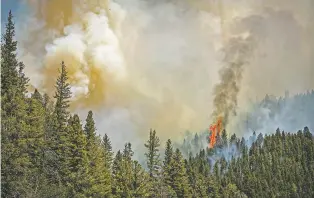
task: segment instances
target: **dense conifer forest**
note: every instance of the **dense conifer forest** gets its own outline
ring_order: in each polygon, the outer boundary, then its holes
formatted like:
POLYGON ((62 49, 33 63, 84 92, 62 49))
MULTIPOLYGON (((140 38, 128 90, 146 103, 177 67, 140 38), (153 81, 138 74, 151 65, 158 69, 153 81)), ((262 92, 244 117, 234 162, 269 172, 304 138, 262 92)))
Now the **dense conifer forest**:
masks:
MULTIPOLYGON (((131 143, 125 142, 124 149, 113 153, 110 140, 107 135, 101 136, 97 135, 92 111, 88 111, 88 115, 85 119, 69 112, 71 93, 67 73, 66 63, 60 61, 59 77, 55 83, 55 91, 54 98, 49 98, 47 94, 36 91, 27 94, 28 77, 24 73, 24 64, 18 61, 16 53, 17 43, 14 39, 15 32, 11 11, 1 43, 1 197, 36 197, 41 198, 52 197, 179 197, 199 198, 204 197, 223 197, 227 198, 248 197, 288 197, 299 198, 314 197, 314 141, 313 136, 308 127, 293 133, 284 132, 279 129, 271 135, 253 134, 248 140, 233 135, 228 139, 225 130, 218 139, 216 146, 211 149, 204 149, 207 145, 201 145, 202 141, 206 137, 202 135, 193 137, 190 141, 186 140, 181 146, 175 146, 170 139, 162 146, 155 130, 148 131, 148 139, 145 143, 146 152, 143 157, 147 163, 141 164, 132 158, 134 154, 131 143), (82 127, 82 118, 87 123, 82 127), (160 148, 165 148, 162 154, 160 148)), ((313 102, 313 92, 303 96, 296 96, 296 100, 313 102)), ((268 103, 280 108, 281 102, 268 103)), ((308 110, 308 116, 313 116, 313 110, 308 110)))

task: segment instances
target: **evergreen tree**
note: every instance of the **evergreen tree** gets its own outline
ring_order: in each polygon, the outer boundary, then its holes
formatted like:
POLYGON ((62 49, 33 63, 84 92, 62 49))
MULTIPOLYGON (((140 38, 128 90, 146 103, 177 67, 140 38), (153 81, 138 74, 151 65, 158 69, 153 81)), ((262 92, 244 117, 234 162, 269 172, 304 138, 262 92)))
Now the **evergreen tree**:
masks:
POLYGON ((66 175, 67 167, 67 151, 69 147, 70 140, 67 127, 68 119, 70 114, 68 109, 69 107, 69 100, 71 96, 70 87, 69 83, 66 81, 68 80, 66 67, 63 60, 61 64, 61 69, 55 85, 56 89, 54 98, 56 99, 56 103, 54 109, 52 117, 52 125, 53 123, 52 131, 49 138, 49 146, 48 151, 45 152, 47 169, 50 173, 47 173, 51 179, 51 183, 62 185, 66 183, 66 178, 62 177, 66 175))
MULTIPOLYGON (((44 94, 43 99, 43 104, 45 112, 45 140, 47 140, 53 137, 54 131, 54 117, 55 117, 53 113, 54 111, 54 105, 50 98, 47 94, 44 94)), ((34 97, 38 97, 35 95, 34 93, 34 97)), ((40 98, 39 99, 40 101, 40 98)))
POLYGON ((31 189, 29 182, 29 178, 31 175, 30 169, 31 165, 31 160, 28 151, 29 125, 27 122, 28 117, 27 114, 27 105, 25 99, 25 97, 20 94, 19 95, 17 90, 12 88, 2 97, 1 106, 2 107, 1 114, 1 174, 2 172, 1 192, 3 197, 26 196, 25 193, 31 189))
POLYGON ((165 156, 163 164, 163 177, 166 184, 169 185, 171 184, 171 168, 173 157, 173 152, 172 143, 170 139, 168 139, 166 143, 165 156))
POLYGON ((228 184, 228 185, 223 191, 223 197, 226 198, 247 198, 247 196, 243 193, 237 189, 236 185, 232 184, 228 184))
POLYGON ((108 170, 111 170, 112 163, 113 159, 113 155, 111 143, 109 138, 106 133, 103 138, 102 143, 104 153, 105 163, 108 170))
POLYGON ((96 142, 96 132, 95 123, 93 117, 93 113, 94 112, 90 111, 89 110, 88 115, 86 119, 86 123, 84 127, 84 130, 88 140, 89 140, 87 145, 89 149, 92 145, 93 147, 94 142, 96 142))
POLYGON ((28 98, 27 115, 27 121, 26 121, 29 125, 27 135, 28 133, 27 144, 27 151, 31 161, 32 165, 32 169, 33 179, 32 183, 37 186, 41 186, 44 178, 44 172, 43 168, 44 160, 45 140, 44 138, 45 134, 44 127, 45 123, 44 114, 45 116, 45 111, 40 101, 32 97, 28 98))
POLYGON ((111 185, 110 170, 106 161, 106 155, 103 149, 101 140, 99 136, 96 136, 96 131, 95 124, 92 111, 89 111, 84 128, 84 132, 86 136, 87 140, 87 147, 86 145, 88 159, 89 169, 89 175, 90 187, 88 195, 93 197, 104 196, 109 196, 111 193, 111 185))
POLYGON ((112 195, 115 197, 122 197, 124 177, 123 166, 123 160, 122 155, 120 151, 120 149, 116 154, 116 155, 113 162, 112 173, 112 181, 113 179, 112 188, 112 195))
POLYGON ((163 178, 163 182, 165 186, 165 192, 166 196, 171 197, 176 197, 176 193, 173 189, 172 187, 173 181, 173 159, 173 150, 172 143, 170 139, 168 139, 166 143, 165 155, 163 163, 163 169, 162 174, 163 178))
POLYGON ((16 58, 16 51, 17 43, 14 39, 15 32, 12 13, 10 10, 6 26, 6 30, 2 38, 1 47, 1 173, 2 177, 1 188, 1 195, 4 197, 31 196, 33 193, 33 186, 30 181, 32 173, 34 173, 31 158, 28 151, 29 126, 27 122, 27 104, 24 90, 26 90, 26 84, 18 83, 23 81, 19 78, 18 67, 18 61, 16 58))
POLYGON ((42 96, 36 88, 35 90, 31 97, 32 98, 36 100, 41 104, 42 104, 42 105, 44 109, 44 101, 42 96))
POLYGON ((55 127, 56 132, 57 130, 57 135, 64 133, 66 130, 66 125, 68 120, 69 114, 70 114, 68 109, 70 105, 69 104, 69 100, 71 97, 70 85, 67 81, 68 79, 66 67, 63 61, 62 60, 61 67, 61 71, 59 70, 60 75, 59 76, 56 83, 56 90, 54 98, 56 99, 55 110, 54 108, 55 122, 56 120, 55 127))
POLYGON ((10 9, 5 29, 6 29, 4 34, 2 35, 1 46, 1 96, 3 97, 8 91, 10 89, 17 86, 18 81, 18 62, 16 56, 17 45, 17 41, 14 40, 15 33, 15 29, 13 20, 13 16, 11 11, 10 9))
POLYGON ((129 197, 132 195, 132 191, 133 187, 132 185, 133 167, 132 169, 133 163, 132 158, 134 154, 133 150, 132 149, 131 143, 126 143, 124 148, 122 156, 123 162, 122 166, 123 168, 122 170, 124 178, 123 179, 123 189, 122 187, 123 192, 122 193, 123 197, 129 197))
POLYGON ((132 197, 151 197, 151 193, 149 191, 151 187, 150 185, 151 185, 149 174, 145 172, 145 171, 138 162, 139 161, 134 161, 133 164, 133 168, 132 173, 133 171, 132 186, 132 197))
POLYGON ((25 95, 27 92, 27 88, 29 80, 29 78, 24 74, 24 70, 25 66, 24 63, 20 62, 19 61, 18 68, 18 90, 19 90, 21 94, 25 95))
POLYGON ((68 125, 69 142, 67 150, 67 157, 65 169, 66 175, 64 175, 67 186, 69 186, 69 197, 83 197, 87 192, 88 180, 87 182, 88 170, 88 161, 86 147, 86 138, 82 129, 82 126, 78 115, 74 115, 73 117, 70 117, 68 125))
POLYGON ((158 176, 160 168, 159 151, 158 147, 160 146, 160 141, 158 137, 157 138, 155 129, 153 132, 151 129, 149 139, 146 144, 144 144, 148 151, 145 154, 145 155, 147 159, 147 165, 150 177, 154 177, 156 178, 158 176))
POLYGON ((155 131, 150 130, 150 134, 149 139, 146 144, 144 144, 148 151, 145 154, 147 161, 148 172, 150 176, 152 184, 151 186, 154 187, 150 190, 153 192, 151 192, 153 196, 157 196, 160 195, 160 190, 161 188, 160 183, 161 185, 160 176, 161 166, 159 156, 159 151, 160 141, 158 137, 156 135, 156 131, 154 130, 155 131))
POLYGON ((132 197, 132 194, 139 189, 135 190, 134 181, 133 163, 132 159, 133 153, 130 143, 126 143, 122 154, 118 151, 115 157, 113 164, 113 168, 112 172, 113 178, 113 185, 112 192, 115 197, 132 197))
POLYGON ((172 165, 173 170, 170 173, 172 177, 173 180, 171 185, 173 189, 176 193, 177 197, 192 197, 191 194, 191 190, 189 184, 188 176, 186 172, 186 169, 181 152, 177 148, 173 156, 172 165))

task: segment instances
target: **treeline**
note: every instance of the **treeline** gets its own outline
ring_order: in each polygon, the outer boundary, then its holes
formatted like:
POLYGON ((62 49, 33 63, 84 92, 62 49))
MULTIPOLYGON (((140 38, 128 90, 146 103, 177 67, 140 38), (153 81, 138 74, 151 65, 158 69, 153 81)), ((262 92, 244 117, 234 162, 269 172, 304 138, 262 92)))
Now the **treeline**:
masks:
MULTIPOLYGON (((278 97, 267 95, 260 101, 259 100, 246 105, 250 106, 248 112, 238 112, 237 118, 239 118, 236 124, 236 128, 234 129, 233 133, 237 132, 249 138, 246 141, 246 145, 252 145, 252 137, 248 137, 255 131, 258 133, 262 132, 264 134, 274 134, 277 127, 283 128, 287 131, 295 132, 299 129, 298 126, 308 126, 309 130, 314 130, 314 124, 313 120, 314 116, 314 90, 304 93, 291 96, 290 97, 288 91, 284 97, 278 97)), ((181 150, 184 156, 188 156, 190 152, 195 155, 197 153, 208 144, 208 129, 207 129, 198 133, 194 133, 187 131, 184 136, 184 140, 175 144, 175 146, 181 150)))
POLYGON ((251 104, 251 108, 249 112, 238 115, 242 118, 243 122, 238 124, 241 125, 240 130, 261 131, 269 133, 269 131, 279 127, 285 128, 285 130, 293 131, 297 131, 299 126, 307 126, 311 129, 314 129, 314 123, 312 118, 314 117, 314 89, 305 93, 289 96, 287 91, 285 97, 275 97, 270 95, 266 95, 262 101, 251 104))
POLYGON ((217 146, 213 149, 202 149, 195 155, 190 154, 186 159, 179 149, 175 149, 171 140, 166 141, 164 159, 160 157, 160 141, 155 131, 150 130, 148 139, 145 144, 146 150, 145 154, 146 164, 141 164, 132 158, 134 154, 131 143, 126 143, 123 150, 113 153, 110 140, 107 135, 101 136, 97 135, 92 111, 88 112, 85 125, 81 125, 81 118, 77 115, 70 114, 69 109, 71 94, 65 63, 61 63, 58 79, 55 84, 56 89, 53 99, 35 89, 34 93, 27 93, 27 85, 29 80, 24 73, 24 64, 18 61, 16 55, 17 43, 14 39, 14 27, 11 11, 1 43, 1 197, 8 197, 122 197, 188 197, 192 198, 207 197, 301 197, 314 197, 314 139, 307 127, 295 134, 285 133, 278 130, 274 136, 252 135, 252 146, 248 147, 243 138, 239 139, 234 135, 228 140, 225 131, 218 137, 217 146), (227 145, 233 145, 232 149, 227 145))
POLYGON ((304 127, 303 131, 300 130, 296 133, 287 133, 278 129, 271 135, 253 134, 248 140, 237 138, 235 134, 229 139, 223 136, 218 137, 219 141, 214 149, 209 149, 203 150, 194 157, 189 157, 188 167, 193 167, 197 175, 203 163, 208 168, 207 177, 213 177, 214 181, 218 182, 218 190, 222 197, 303 197, 314 197, 314 141, 313 136, 308 127, 304 127), (248 147, 248 142, 252 143, 248 147))

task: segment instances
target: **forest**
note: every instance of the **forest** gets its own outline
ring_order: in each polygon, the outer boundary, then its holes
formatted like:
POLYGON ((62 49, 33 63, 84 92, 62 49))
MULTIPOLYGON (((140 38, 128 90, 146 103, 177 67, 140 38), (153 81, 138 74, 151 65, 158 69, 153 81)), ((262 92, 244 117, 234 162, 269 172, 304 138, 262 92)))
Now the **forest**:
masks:
MULTIPOLYGON (((180 145, 176 145, 169 139, 164 146, 158 137, 158 131, 148 130, 145 146, 144 165, 133 159, 134 153, 131 142, 125 142, 124 149, 113 153, 110 139, 107 135, 99 136, 96 130, 93 112, 89 110, 87 118, 81 118, 76 114, 71 114, 69 109, 71 96, 70 85, 68 81, 66 62, 60 61, 59 75, 55 85, 55 93, 53 98, 36 90, 32 93, 28 93, 27 86, 29 79, 24 73, 25 65, 17 59, 16 51, 18 42, 14 40, 15 30, 12 13, 10 12, 1 44, 1 197, 36 197, 40 198, 51 197, 185 197, 193 198, 206 197, 238 198, 251 197, 294 197, 307 198, 314 197, 314 137, 307 126, 295 132, 285 132, 278 129, 273 133, 266 135, 254 133, 247 139, 233 135, 228 139, 225 129, 218 138, 216 147, 208 149, 206 145, 202 145, 203 140, 209 139, 207 134, 196 135, 180 145), (86 120, 86 125, 82 125, 82 119, 86 120)), ((313 102, 314 92, 288 100, 292 101, 313 102)), ((271 104, 280 110, 284 100, 276 101, 267 96, 263 105, 271 104)), ((308 109, 308 116, 313 116, 313 110, 308 109)), ((277 114, 270 112, 271 116, 277 114)))

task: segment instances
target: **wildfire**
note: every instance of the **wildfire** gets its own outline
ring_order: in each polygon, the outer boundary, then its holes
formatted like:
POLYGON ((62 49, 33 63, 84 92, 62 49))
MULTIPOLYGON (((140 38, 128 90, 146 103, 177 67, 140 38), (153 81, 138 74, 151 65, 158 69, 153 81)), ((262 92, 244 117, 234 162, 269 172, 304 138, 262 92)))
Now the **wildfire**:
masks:
POLYGON ((219 137, 221 134, 221 129, 222 119, 223 118, 219 117, 216 123, 212 124, 209 129, 211 132, 211 134, 209 138, 210 139, 209 148, 213 148, 216 143, 216 139, 218 135, 219 137))

